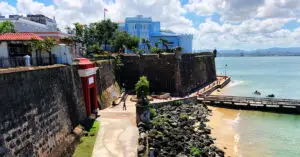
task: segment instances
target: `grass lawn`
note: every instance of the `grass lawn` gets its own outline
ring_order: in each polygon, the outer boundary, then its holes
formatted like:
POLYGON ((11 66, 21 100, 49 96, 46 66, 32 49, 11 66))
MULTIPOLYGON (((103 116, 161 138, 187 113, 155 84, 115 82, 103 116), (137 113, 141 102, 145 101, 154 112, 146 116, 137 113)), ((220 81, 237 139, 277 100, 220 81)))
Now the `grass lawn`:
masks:
POLYGON ((88 135, 89 136, 82 136, 80 140, 80 142, 76 147, 75 151, 73 155, 73 157, 91 157, 92 155, 93 150, 95 141, 97 136, 97 133, 100 127, 100 126, 99 122, 95 120, 93 123, 92 127, 88 130, 87 129, 88 135), (90 135, 94 135, 95 136, 90 136, 90 135))

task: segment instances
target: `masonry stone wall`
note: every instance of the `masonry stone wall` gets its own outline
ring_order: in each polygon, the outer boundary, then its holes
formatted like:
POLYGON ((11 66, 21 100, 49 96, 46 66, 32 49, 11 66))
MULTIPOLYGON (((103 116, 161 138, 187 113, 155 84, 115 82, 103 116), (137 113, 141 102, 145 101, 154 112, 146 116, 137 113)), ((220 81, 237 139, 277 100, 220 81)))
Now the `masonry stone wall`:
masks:
POLYGON ((97 72, 96 77, 97 83, 98 98, 100 102, 100 107, 101 109, 106 108, 112 105, 112 102, 117 99, 120 95, 120 88, 116 80, 114 69, 115 67, 114 60, 104 60, 100 61, 97 61, 93 63, 100 69, 97 72), (111 93, 115 93, 115 97, 113 94, 111 93))
MULTIPOLYGON (((5 156, 48 156, 52 154, 52 151, 57 150, 57 146, 63 147, 65 138, 70 134, 74 127, 87 118, 87 115, 85 106, 81 80, 77 70, 79 65, 67 66, 51 66, 39 69, 32 70, 9 72, 0 74, 0 157, 5 156)), ((113 101, 120 95, 120 89, 116 81, 114 73, 114 60, 96 61, 95 64, 99 69, 96 75, 96 82, 98 94, 98 98, 101 108, 105 108, 111 105, 113 101), (114 91, 116 93, 116 97, 111 96, 114 91)))
POLYGON ((147 76, 150 83, 150 92, 169 92, 175 95, 184 95, 206 84, 215 80, 216 78, 215 62, 213 54, 209 52, 205 53, 186 53, 181 55, 181 59, 176 58, 174 54, 164 54, 160 55, 154 54, 137 56, 139 55, 125 55, 121 56, 121 60, 124 65, 122 68, 120 75, 122 84, 125 84, 126 89, 133 89, 140 76, 147 76))
POLYGON ((125 84, 126 89, 133 89, 138 80, 140 76, 146 76, 150 83, 150 92, 164 92, 169 91, 174 93, 176 92, 176 88, 175 84, 176 80, 176 74, 175 76, 177 60, 175 58, 173 54, 161 55, 159 58, 159 55, 154 54, 152 55, 148 55, 136 56, 138 55, 122 56, 121 58, 123 65, 121 72, 121 80, 122 84, 125 84))
POLYGON ((81 83, 76 67, 70 66, 59 66, 61 67, 56 67, 44 69, 0 74, 0 128, 0 156, 47 156, 58 146, 71 131, 74 126, 86 118, 86 114, 83 97, 81 83))
POLYGON ((200 87, 216 80, 215 58, 212 54, 207 53, 197 53, 193 54, 183 54, 182 57, 180 64, 181 85, 180 87, 183 94, 188 94, 186 93, 194 90, 200 87))

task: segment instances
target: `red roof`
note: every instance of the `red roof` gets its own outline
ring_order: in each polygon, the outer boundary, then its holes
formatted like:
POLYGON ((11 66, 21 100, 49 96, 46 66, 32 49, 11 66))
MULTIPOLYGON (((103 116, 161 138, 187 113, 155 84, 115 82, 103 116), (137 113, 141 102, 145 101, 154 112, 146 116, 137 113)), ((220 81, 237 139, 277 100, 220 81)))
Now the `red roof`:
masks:
POLYGON ((3 33, 5 34, 1 34, 0 37, 0 41, 23 41, 38 40, 42 40, 44 39, 40 37, 33 33, 3 33))

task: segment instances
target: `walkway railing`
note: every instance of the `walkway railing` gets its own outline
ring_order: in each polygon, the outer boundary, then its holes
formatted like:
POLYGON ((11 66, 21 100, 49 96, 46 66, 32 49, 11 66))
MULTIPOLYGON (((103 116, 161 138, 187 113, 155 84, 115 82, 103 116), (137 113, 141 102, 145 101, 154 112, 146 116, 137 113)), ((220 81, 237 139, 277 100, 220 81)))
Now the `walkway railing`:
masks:
POLYGON ((253 106, 274 107, 296 107, 294 108, 300 107, 300 100, 294 99, 289 99, 271 98, 267 98, 251 97, 231 96, 218 96, 210 95, 212 96, 202 97, 198 97, 198 100, 201 101, 206 102, 217 105, 225 105, 246 106, 253 106))

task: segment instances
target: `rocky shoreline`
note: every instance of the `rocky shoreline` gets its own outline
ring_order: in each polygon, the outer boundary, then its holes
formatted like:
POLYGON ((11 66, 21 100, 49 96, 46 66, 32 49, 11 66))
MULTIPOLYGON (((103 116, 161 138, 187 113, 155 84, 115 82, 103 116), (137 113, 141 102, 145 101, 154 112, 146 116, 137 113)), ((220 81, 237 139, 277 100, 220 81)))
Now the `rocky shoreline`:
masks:
POLYGON ((140 135, 139 139, 138 156, 148 156, 167 157, 171 156, 182 157, 211 157, 224 156, 224 152, 220 149, 213 145, 215 139, 210 137, 211 130, 206 126, 206 122, 208 121, 208 117, 211 112, 205 105, 194 103, 185 104, 181 101, 182 102, 170 102, 170 104, 164 105, 156 106, 156 108, 152 107, 149 108, 151 120, 148 124, 141 122, 138 125, 140 135))

